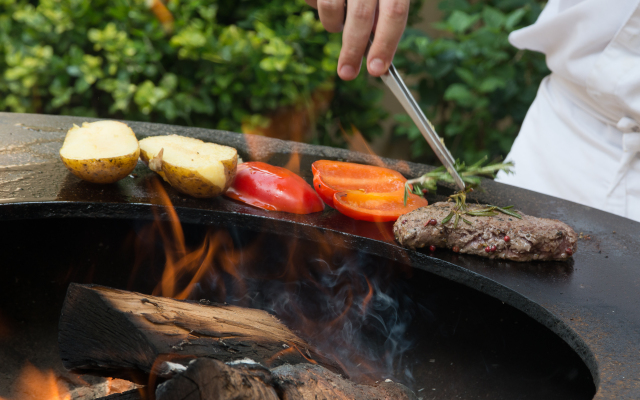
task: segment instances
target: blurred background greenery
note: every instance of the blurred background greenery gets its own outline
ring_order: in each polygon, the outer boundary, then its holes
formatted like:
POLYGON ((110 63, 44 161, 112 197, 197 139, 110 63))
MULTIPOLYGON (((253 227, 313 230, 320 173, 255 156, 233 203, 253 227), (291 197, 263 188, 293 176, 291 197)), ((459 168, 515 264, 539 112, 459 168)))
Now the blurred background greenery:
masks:
MULTIPOLYGON (((325 32, 316 13, 302 0, 169 0, 165 3, 159 0, 0 0, 0 110, 148 121, 248 132, 295 140, 361 149, 363 143, 375 143, 380 152, 428 163, 437 163, 420 134, 403 113, 382 101, 385 93, 379 82, 363 73, 354 81, 342 82, 335 73, 342 36, 325 32), (364 139, 353 133, 351 126, 362 132, 364 139)), ((409 24, 394 61, 455 156, 470 163, 486 155, 493 158, 507 155, 541 80, 548 72, 542 55, 512 48, 506 38, 511 31, 535 22, 544 3, 538 0, 413 0, 409 24), (419 30, 422 6, 436 11, 440 21, 419 30)))

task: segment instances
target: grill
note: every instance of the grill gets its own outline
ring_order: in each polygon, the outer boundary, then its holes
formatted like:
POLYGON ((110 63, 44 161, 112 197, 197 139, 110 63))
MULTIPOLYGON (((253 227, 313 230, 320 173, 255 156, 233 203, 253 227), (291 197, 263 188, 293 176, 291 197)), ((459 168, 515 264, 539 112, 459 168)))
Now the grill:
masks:
MULTIPOLYGON (((238 247, 265 233, 270 239, 262 245, 264 254, 282 254, 295 240, 298 257, 310 257, 320 243, 340 249, 349 260, 357 260, 358 272, 367 277, 383 276, 387 292, 411 301, 398 301, 398 311, 412 315, 404 336, 411 347, 393 367, 403 366, 407 372, 393 371, 424 398, 538 398, 613 399, 640 397, 638 328, 640 322, 638 261, 640 224, 562 200, 492 182, 484 182, 485 192, 476 196, 482 202, 515 204, 526 214, 562 219, 584 235, 573 261, 566 263, 516 263, 490 260, 443 251, 431 254, 403 249, 394 242, 390 224, 372 224, 349 219, 332 210, 303 216, 263 211, 224 199, 203 201, 189 198, 165 187, 190 240, 200 241, 207 230, 226 231, 238 247)), ((97 186, 75 179, 58 160, 57 152, 67 130, 85 119, 17 114, 0 114, 0 218, 3 246, 0 319, 0 353, 4 361, 0 377, 0 396, 9 397, 11 384, 25 360, 57 371, 59 376, 73 379, 61 366, 56 343, 57 321, 67 285, 71 282, 89 282, 148 293, 156 286, 163 262, 150 262, 131 274, 136 252, 127 246, 128 239, 156 217, 168 219, 167 210, 153 190, 148 189, 154 174, 139 165, 132 176, 111 186, 97 186)), ((336 159, 373 164, 374 157, 344 150, 210 130, 130 122, 137 135, 180 134, 235 147, 244 160, 260 160, 284 166, 295 152, 300 156, 300 172, 309 180, 310 164, 317 159, 336 159)), ((382 161, 406 175, 417 176, 430 167, 393 160, 382 161)), ((374 332, 366 333, 366 343, 382 353, 385 338, 374 332)), ((444 198, 452 189, 443 186, 430 202, 444 198)), ((149 243, 150 251, 158 253, 154 260, 163 259, 158 243, 149 243)), ((248 305, 261 308, 266 300, 257 296, 248 305)), ((262 293, 268 282, 255 282, 255 293, 262 293)), ((203 287, 199 296, 216 296, 203 287)))

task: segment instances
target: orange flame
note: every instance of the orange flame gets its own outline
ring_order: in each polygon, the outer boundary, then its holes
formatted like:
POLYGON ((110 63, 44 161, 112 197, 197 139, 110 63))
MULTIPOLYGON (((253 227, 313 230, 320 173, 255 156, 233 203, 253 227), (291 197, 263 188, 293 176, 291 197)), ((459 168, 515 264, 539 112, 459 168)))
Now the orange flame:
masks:
POLYGON ((152 294, 184 300, 188 298, 196 286, 205 276, 216 268, 232 276, 242 285, 239 273, 235 267, 239 259, 239 254, 233 250, 233 246, 230 236, 225 232, 207 233, 205 240, 193 250, 187 248, 184 232, 176 211, 162 185, 158 179, 152 179, 153 192, 158 193, 159 201, 158 205, 162 205, 169 221, 168 225, 161 222, 159 208, 153 208, 156 219, 149 234, 153 235, 156 231, 160 236, 164 246, 166 259, 165 266, 160 283, 152 294))
POLYGON ((300 354, 306 361, 312 364, 319 364, 314 360, 308 356, 303 352, 294 344, 293 344, 289 347, 280 351, 275 354, 270 358, 267 361, 268 365, 269 365, 282 356, 292 353, 295 354, 296 352, 300 354))
MULTIPOLYGON (((57 380, 53 371, 44 372, 38 369, 29 363, 27 363, 24 368, 15 384, 15 392, 20 393, 20 396, 14 400, 70 400, 71 396, 66 385, 57 380)), ((10 400, 4 399, 0 398, 0 400, 10 400)))
POLYGON ((292 153, 287 163, 284 167, 285 168, 299 175, 300 175, 300 158, 299 153, 297 150, 297 144, 292 144, 292 153))
MULTIPOLYGON (((163 243, 165 264, 160 281, 152 294, 181 299, 195 298, 201 289, 209 294, 209 300, 222 302, 232 298, 236 304, 254 307, 259 306, 253 300, 256 282, 268 282, 280 292, 271 291, 267 296, 276 297, 287 307, 280 310, 271 309, 293 330, 330 356, 350 374, 355 372, 362 377, 371 376, 381 369, 370 356, 355 349, 347 355, 348 359, 339 359, 345 353, 344 349, 353 347, 349 340, 341 337, 343 330, 349 331, 353 320, 359 325, 366 325, 375 291, 371 281, 357 269, 326 261, 334 258, 349 257, 351 253, 344 245, 344 237, 340 234, 325 230, 311 230, 306 227, 304 232, 295 232, 299 227, 295 223, 284 244, 284 251, 280 251, 274 261, 265 258, 264 250, 268 248, 271 238, 268 234, 260 235, 251 243, 236 249, 229 233, 225 230, 209 230, 201 243, 194 245, 188 243, 176 209, 172 204, 162 182, 156 178, 150 181, 150 191, 156 194, 155 221, 136 238, 138 250, 134 270, 154 254, 154 246, 148 246, 158 239, 163 243), (321 298, 322 304, 309 306, 316 298, 321 298), (319 261, 311 264, 310 257, 319 261), (328 285, 326 279, 334 280, 328 285)), ((310 362, 314 362, 309 355, 294 346, 275 354, 272 359, 298 352, 310 362)), ((393 237, 389 224, 378 223, 379 237, 392 241, 393 237)), ((300 166, 300 156, 294 151, 286 166, 298 173, 300 166)), ((366 143, 355 128, 356 136, 366 143)), ((366 225, 368 236, 372 225, 366 225)))
POLYGON ((386 167, 385 163, 382 160, 371 148, 369 144, 358 129, 353 125, 351 125, 352 134, 350 136, 341 125, 339 127, 341 131, 343 137, 347 142, 349 150, 363 153, 368 154, 373 156, 374 161, 374 165, 381 167, 386 167))
POLYGON ((361 308, 361 314, 364 315, 366 314, 367 308, 372 298, 373 294, 373 288, 368 278, 365 277, 368 287, 368 291, 362 303, 361 308))

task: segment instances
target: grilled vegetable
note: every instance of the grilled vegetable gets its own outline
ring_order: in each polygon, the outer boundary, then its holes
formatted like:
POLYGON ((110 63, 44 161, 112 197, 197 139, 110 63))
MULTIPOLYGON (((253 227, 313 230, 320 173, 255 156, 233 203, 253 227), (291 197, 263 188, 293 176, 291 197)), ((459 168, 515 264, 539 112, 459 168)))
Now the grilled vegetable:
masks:
POLYGON ((358 190, 367 193, 388 193, 403 189, 407 180, 398 172, 387 168, 346 162, 324 160, 320 160, 312 163, 312 169, 314 177, 314 187, 326 204, 334 208, 334 195, 339 192, 354 190, 358 190))
POLYGON ((212 143, 207 143, 197 139, 175 135, 168 136, 158 136, 146 138, 140 141, 141 158, 151 169, 156 172, 173 187, 183 193, 200 198, 208 198, 217 196, 225 192, 231 184, 235 176, 238 158, 236 149, 212 143))
POLYGON ((355 219, 376 222, 396 221, 402 215, 428 205, 427 199, 411 194, 410 193, 405 206, 404 201, 404 190, 396 190, 398 191, 387 193, 367 193, 360 191, 355 191, 339 192, 334 195, 334 207, 343 214, 355 219))
POLYGON ((106 184, 115 182, 125 177, 132 172, 138 161, 140 151, 138 142, 134 133, 126 124, 115 121, 100 121, 91 123, 83 123, 81 127, 74 125, 68 132, 60 152, 60 156, 63 163, 73 174, 86 181, 106 184))
POLYGON ((239 165, 234 183, 225 194, 226 196, 253 206, 273 211, 282 211, 299 214, 305 214, 323 211, 324 204, 318 195, 304 179, 287 169, 270 165, 262 162, 246 162, 239 165))
POLYGON ((337 161, 321 160, 313 163, 312 166, 314 187, 324 202, 344 214, 355 219, 376 222, 394 221, 401 215, 429 204, 424 198, 411 194, 407 194, 407 201, 405 205, 404 192, 407 180, 399 172, 387 168, 337 161))

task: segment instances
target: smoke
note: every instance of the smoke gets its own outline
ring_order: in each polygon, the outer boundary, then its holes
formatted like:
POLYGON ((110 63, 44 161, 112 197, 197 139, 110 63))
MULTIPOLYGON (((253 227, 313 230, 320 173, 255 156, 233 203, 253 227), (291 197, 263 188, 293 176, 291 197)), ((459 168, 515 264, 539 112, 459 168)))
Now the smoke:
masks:
POLYGON ((418 305, 414 304, 406 279, 411 269, 404 270, 395 263, 358 251, 330 245, 337 242, 336 238, 327 241, 326 233, 307 241, 288 236, 261 234, 236 228, 228 230, 204 230, 196 227, 183 227, 176 218, 168 224, 156 222, 148 229, 141 229, 136 242, 137 254, 134 272, 147 270, 144 265, 160 266, 157 250, 164 252, 164 269, 160 275, 156 272, 145 274, 147 280, 158 283, 153 294, 177 298, 196 300, 205 299, 215 302, 262 309, 276 316, 287 326, 325 355, 337 361, 353 380, 372 382, 388 378, 412 385, 412 367, 404 362, 404 356, 414 343, 409 337, 408 330, 416 313, 422 314, 418 305))
POLYGON ((316 244, 298 241, 292 244, 289 239, 281 242, 272 237, 256 249, 255 244, 251 251, 263 252, 257 264, 255 256, 242 256, 236 270, 240 271, 241 281, 224 275, 214 268, 208 280, 210 292, 218 295, 212 300, 267 310, 323 353, 339 362, 352 379, 364 382, 390 378, 408 384, 412 383, 411 367, 403 362, 403 356, 414 344, 408 336, 408 330, 417 308, 408 294, 402 271, 395 270, 381 260, 360 252, 341 249, 327 249, 316 244), (225 293, 224 300, 218 296, 225 293))

